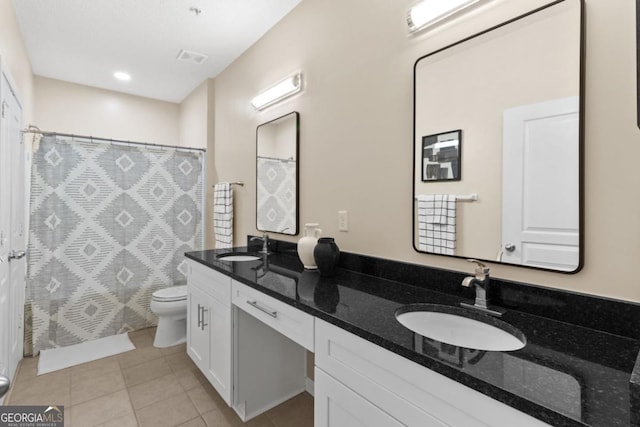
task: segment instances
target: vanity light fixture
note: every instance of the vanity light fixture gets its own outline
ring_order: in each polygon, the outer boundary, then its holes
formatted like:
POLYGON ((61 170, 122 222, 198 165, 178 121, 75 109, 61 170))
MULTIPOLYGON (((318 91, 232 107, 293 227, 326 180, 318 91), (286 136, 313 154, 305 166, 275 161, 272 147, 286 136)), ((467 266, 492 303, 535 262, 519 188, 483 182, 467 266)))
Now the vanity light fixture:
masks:
POLYGON ((252 106, 257 110, 261 110, 276 103, 297 93, 302 90, 302 72, 297 72, 287 77, 263 91, 253 98, 251 102, 252 106))
POLYGON ((410 33, 415 33, 435 24, 460 11, 476 3, 481 0, 424 0, 411 7, 407 14, 407 22, 410 33))

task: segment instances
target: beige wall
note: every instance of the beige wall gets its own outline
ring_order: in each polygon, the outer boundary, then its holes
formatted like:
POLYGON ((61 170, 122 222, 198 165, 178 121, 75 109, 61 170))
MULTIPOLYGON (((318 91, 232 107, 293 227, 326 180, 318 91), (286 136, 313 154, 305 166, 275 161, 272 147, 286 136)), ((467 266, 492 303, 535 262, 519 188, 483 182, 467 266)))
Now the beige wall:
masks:
MULTIPOLYGON (((215 88, 213 79, 207 79, 191 92, 181 103, 179 107, 179 115, 180 145, 201 148, 207 148, 206 159, 207 165, 214 164, 215 155, 213 142, 214 138, 214 130, 215 88)), ((213 196, 213 185, 218 181, 214 168, 208 168, 205 187, 206 199, 211 201, 213 196)), ((207 224, 210 224, 213 217, 213 206, 210 201, 205 207, 207 224)), ((206 235, 205 247, 214 247, 214 241, 212 236, 206 235)))
MULTIPOLYGON (((471 271, 465 260, 416 253, 412 246, 412 72, 415 59, 502 19, 496 5, 510 5, 512 16, 547 2, 543 0, 510 1, 496 0, 432 32, 413 37, 407 37, 404 15, 414 0, 389 1, 381 0, 305 0, 252 48, 215 79, 215 161, 210 165, 221 180, 245 180, 245 188, 236 192, 236 244, 243 244, 246 234, 255 232, 255 127, 296 109, 301 115, 300 170, 300 222, 320 222, 325 235, 334 236, 343 250, 439 267, 471 271), (257 114, 248 102, 260 90, 299 68, 305 73, 306 87, 302 94, 257 114), (348 210, 350 232, 337 231, 337 210, 348 210)), ((580 274, 568 275, 492 264, 493 276, 640 302, 640 288, 635 267, 640 256, 640 197, 635 196, 640 183, 640 170, 635 164, 640 155, 640 136, 635 117, 635 9, 633 1, 586 0, 587 56, 586 68, 585 265, 580 274)), ((295 241, 298 237, 279 237, 295 241)))
POLYGON ((87 86, 36 76, 34 80, 35 84, 35 117, 32 123, 44 131, 48 131, 131 141, 170 145, 179 145, 179 104, 155 100, 87 86))
POLYGON ((24 46, 11 1, 9 0, 2 0, 0 3, 0 65, 8 70, 16 87, 13 89, 17 91, 23 107, 23 123, 29 123, 33 117, 33 99, 34 85, 30 62, 24 46))
POLYGON ((208 89, 209 83, 206 79, 186 97, 179 105, 179 145, 200 148, 207 148, 208 118, 209 113, 208 106, 208 98, 209 94, 208 89))

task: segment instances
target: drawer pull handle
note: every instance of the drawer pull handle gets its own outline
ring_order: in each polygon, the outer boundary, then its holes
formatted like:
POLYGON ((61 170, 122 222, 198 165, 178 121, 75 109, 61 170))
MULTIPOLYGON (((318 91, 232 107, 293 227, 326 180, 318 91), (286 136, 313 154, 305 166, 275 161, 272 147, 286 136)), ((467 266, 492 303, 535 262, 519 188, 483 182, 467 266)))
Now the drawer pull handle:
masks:
POLYGON ((259 305, 257 301, 252 301, 248 300, 245 302, 250 305, 265 313, 274 318, 277 318, 277 311, 273 311, 269 309, 263 307, 259 305))

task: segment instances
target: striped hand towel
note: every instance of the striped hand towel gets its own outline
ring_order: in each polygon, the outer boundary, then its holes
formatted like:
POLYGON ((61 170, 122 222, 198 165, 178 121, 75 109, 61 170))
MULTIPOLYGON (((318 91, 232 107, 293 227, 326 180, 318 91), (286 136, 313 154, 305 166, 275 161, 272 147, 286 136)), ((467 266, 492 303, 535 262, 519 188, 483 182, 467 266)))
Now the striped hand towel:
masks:
POLYGON ((233 195, 230 183, 219 183, 214 186, 214 196, 213 200, 214 204, 213 211, 214 230, 215 236, 216 248, 230 248, 233 244, 233 195))

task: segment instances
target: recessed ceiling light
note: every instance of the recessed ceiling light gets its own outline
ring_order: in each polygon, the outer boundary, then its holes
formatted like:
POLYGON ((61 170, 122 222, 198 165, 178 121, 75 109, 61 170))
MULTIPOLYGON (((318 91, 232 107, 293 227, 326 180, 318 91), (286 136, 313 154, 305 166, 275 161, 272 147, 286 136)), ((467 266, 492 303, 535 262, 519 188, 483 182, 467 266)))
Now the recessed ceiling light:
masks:
POLYGON ((114 77, 117 79, 121 81, 130 81, 131 79, 131 78, 130 74, 120 71, 118 71, 114 73, 114 77))

